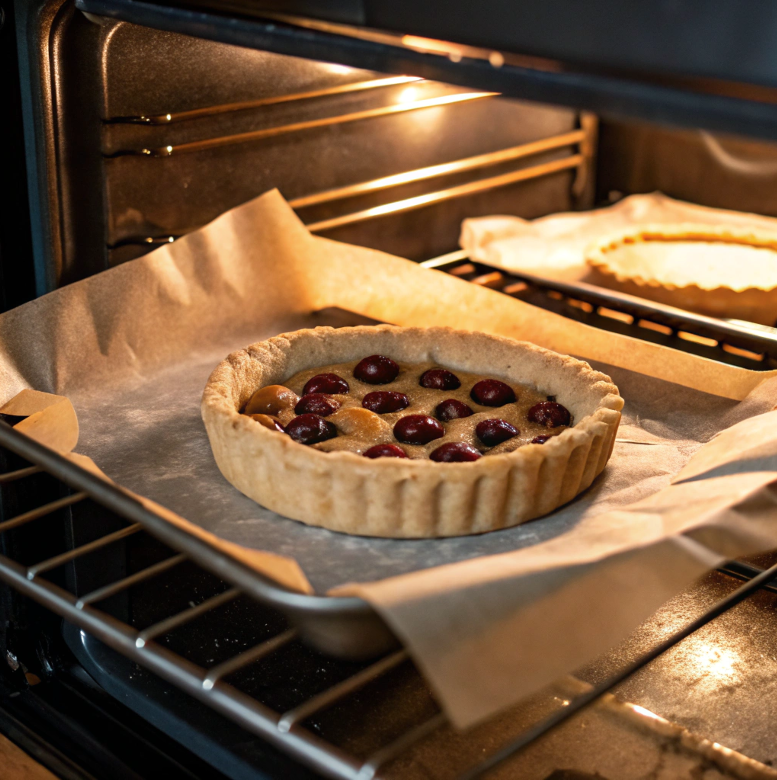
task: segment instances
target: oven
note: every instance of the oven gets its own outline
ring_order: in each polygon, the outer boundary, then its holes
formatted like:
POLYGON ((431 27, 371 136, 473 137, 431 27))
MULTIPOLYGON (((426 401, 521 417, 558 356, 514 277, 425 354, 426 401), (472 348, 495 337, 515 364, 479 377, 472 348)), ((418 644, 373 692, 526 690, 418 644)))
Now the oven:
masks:
MULTIPOLYGON (((656 190, 699 204, 777 216, 777 117, 770 50, 771 16, 755 2, 749 15, 724 3, 627 12, 617 3, 510 4, 334 2, 141 2, 137 0, 21 0, 3 5, 3 187, 14 194, 0 216, 2 303, 6 309, 146 254, 275 186, 314 234, 393 253, 591 325, 758 371, 775 367, 777 331, 740 322, 712 320, 596 287, 499 270, 470 259, 457 242, 466 217, 511 213, 527 219, 614 203, 626 195, 656 190), (711 45, 696 45, 698 27, 711 45)), ((397 778, 773 778, 777 747, 771 731, 771 681, 776 675, 773 555, 731 562, 671 600, 621 645, 559 683, 555 696, 533 697, 464 734, 452 729, 406 651, 385 625, 357 598, 333 604, 300 603, 82 469, 3 424, 0 430, 0 732, 60 777, 397 778)), ((343 313, 325 311, 320 322, 337 325, 343 313)))

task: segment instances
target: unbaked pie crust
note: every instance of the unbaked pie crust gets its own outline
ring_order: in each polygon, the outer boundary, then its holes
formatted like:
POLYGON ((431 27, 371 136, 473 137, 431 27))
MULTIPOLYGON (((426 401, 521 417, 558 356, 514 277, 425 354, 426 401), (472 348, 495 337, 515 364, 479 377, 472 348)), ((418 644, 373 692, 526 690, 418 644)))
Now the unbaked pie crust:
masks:
POLYGON ((641 297, 715 317, 740 319, 771 325, 777 320, 777 236, 740 229, 723 228, 710 225, 677 224, 640 227, 609 236, 591 245, 586 253, 586 262, 603 277, 603 284, 641 297))
POLYGON ((443 328, 405 328, 386 325, 335 329, 319 328, 283 334, 230 354, 213 372, 203 393, 202 414, 216 462, 225 478, 247 496, 281 515, 335 531, 368 536, 408 538, 453 536, 480 533, 513 526, 553 511, 586 489, 603 470, 612 451, 624 401, 608 377, 583 362, 527 343, 491 335, 443 328), (288 436, 266 428, 240 412, 257 388, 281 383, 304 369, 359 359, 378 353, 403 363, 433 362, 443 367, 534 387, 554 397, 572 413, 573 425, 542 444, 529 444, 504 454, 494 454, 469 463, 439 463, 426 459, 366 458, 349 451, 326 452, 297 443, 288 436))

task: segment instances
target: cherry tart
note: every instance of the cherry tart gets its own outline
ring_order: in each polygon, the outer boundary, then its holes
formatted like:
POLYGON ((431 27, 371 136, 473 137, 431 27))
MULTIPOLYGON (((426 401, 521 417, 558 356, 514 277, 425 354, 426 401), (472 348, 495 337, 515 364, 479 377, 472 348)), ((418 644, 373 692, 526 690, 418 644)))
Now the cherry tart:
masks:
POLYGON ((580 361, 523 342, 444 328, 403 328, 391 326, 363 326, 354 328, 301 330, 271 339, 231 355, 212 373, 203 395, 202 414, 217 464, 226 478, 245 494, 274 511, 309 524, 354 534, 405 538, 462 535, 512 526, 549 512, 575 497, 603 470, 611 452, 623 402, 609 378, 580 361))

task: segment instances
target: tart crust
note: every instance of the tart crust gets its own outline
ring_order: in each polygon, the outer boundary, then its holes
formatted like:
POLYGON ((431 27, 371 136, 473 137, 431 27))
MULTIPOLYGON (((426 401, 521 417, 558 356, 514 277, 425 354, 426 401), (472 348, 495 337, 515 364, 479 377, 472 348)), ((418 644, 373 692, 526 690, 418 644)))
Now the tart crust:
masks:
POLYGON ((407 328, 386 325, 343 328, 318 328, 283 334, 230 354, 211 374, 202 397, 202 415, 217 465, 228 481, 249 497, 281 515, 335 531, 368 536, 404 538, 442 537, 481 533, 520 524, 550 512, 574 498, 602 472, 612 452, 623 402, 610 378, 581 361, 527 343, 490 335, 444 328, 407 328), (352 360, 378 353, 409 364, 431 361, 445 367, 538 387, 547 394, 553 394, 573 415, 574 425, 543 444, 530 444, 508 453, 490 456, 466 464, 392 458, 369 459, 347 451, 325 452, 296 443, 290 437, 269 430, 239 411, 258 387, 281 383, 303 369, 352 360))
POLYGON ((586 252, 586 263, 602 277, 602 284, 630 294, 715 317, 741 319, 773 326, 777 317, 777 236, 747 230, 718 227, 711 225, 678 224, 647 226, 613 234, 592 244, 586 252), (660 262, 668 259, 668 254, 682 249, 679 244, 698 244, 725 245, 727 254, 725 261, 720 257, 717 263, 705 263, 703 251, 690 250, 684 258, 672 258, 672 262, 660 262), (640 253, 640 249, 649 245, 649 251, 640 253))

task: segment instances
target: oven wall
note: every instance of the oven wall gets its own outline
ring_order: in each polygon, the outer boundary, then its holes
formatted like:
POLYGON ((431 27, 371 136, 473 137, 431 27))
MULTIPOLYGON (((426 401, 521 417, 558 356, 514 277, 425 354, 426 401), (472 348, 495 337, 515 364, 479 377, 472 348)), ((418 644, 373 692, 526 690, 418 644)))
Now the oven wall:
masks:
POLYGON ((597 177, 597 201, 605 202, 627 194, 661 191, 672 197, 713 207, 777 216, 777 144, 732 137, 718 136, 699 130, 679 130, 644 124, 601 122, 597 177))
MULTIPOLYGON (((568 132, 579 126, 579 116, 570 110, 490 97, 458 100, 473 90, 427 81, 382 84, 370 89, 352 89, 348 86, 387 78, 377 73, 236 47, 82 15, 69 0, 43 3, 26 2, 26 56, 40 87, 31 92, 26 122, 39 147, 27 151, 37 164, 42 241, 36 249, 38 294, 146 253, 159 244, 200 227, 227 210, 276 186, 288 200, 492 152, 568 132), (455 97, 457 101, 398 112, 391 108, 455 97), (246 140, 244 134, 264 131, 264 137, 246 140)), ((507 212, 530 218, 587 204, 587 199, 571 195, 576 171, 567 170, 445 201, 427 207, 356 222, 322 232, 326 236, 421 260, 456 249, 460 222, 464 217, 507 212)), ((364 193, 297 210, 304 222, 318 222, 570 156, 576 150, 570 145, 517 160, 364 193)))

